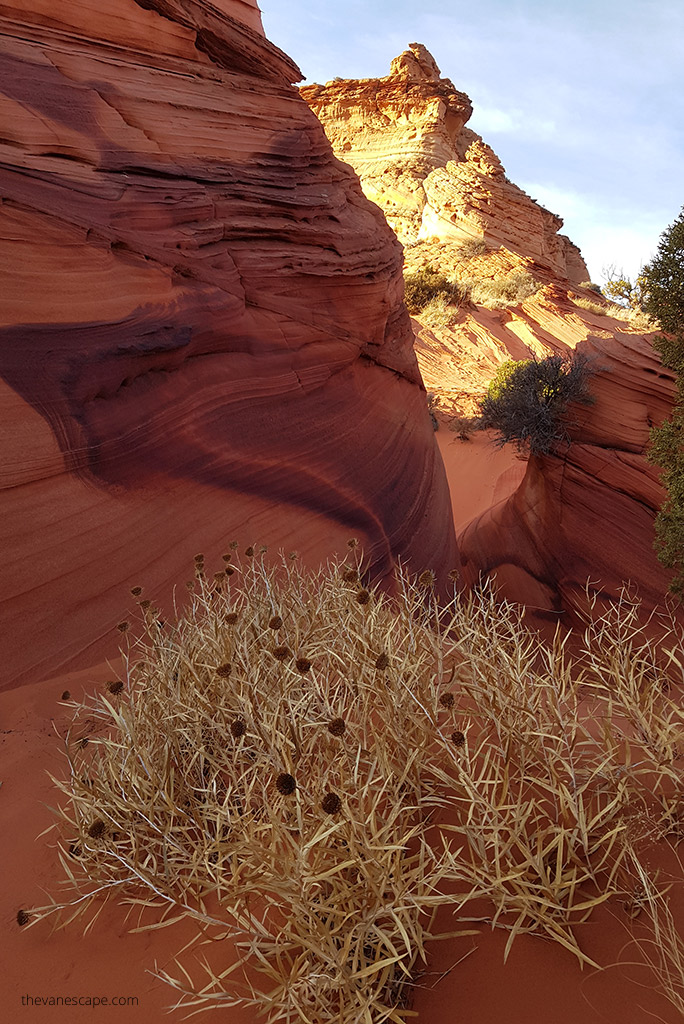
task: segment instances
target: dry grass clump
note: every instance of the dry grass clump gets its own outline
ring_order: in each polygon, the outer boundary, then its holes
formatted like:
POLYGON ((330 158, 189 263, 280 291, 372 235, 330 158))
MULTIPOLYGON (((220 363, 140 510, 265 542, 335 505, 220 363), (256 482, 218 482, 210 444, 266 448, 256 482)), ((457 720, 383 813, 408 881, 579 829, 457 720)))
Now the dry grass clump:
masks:
POLYGON ((444 803, 441 761, 450 759, 439 698, 442 681, 440 639, 424 609, 429 587, 406 581, 398 606, 359 583, 361 566, 351 559, 306 576, 290 559, 272 567, 251 554, 227 586, 200 581, 181 620, 161 627, 148 609, 143 636, 131 646, 124 693, 106 692, 78 706, 66 742, 69 776, 58 784, 68 799, 60 812, 60 856, 74 894, 66 902, 76 916, 98 897, 108 895, 160 913, 165 925, 186 916, 195 919, 209 938, 238 937, 241 960, 225 979, 217 967, 203 983, 190 982, 180 965, 177 977, 163 976, 193 1002, 253 1003, 272 1021, 403 1021, 411 970, 425 955, 425 942, 449 861, 440 845, 428 843, 429 815, 444 803), (85 718, 92 724, 87 750, 75 742, 85 718))
POLYGON ((598 301, 581 296, 572 295, 572 299, 573 303, 580 308, 596 315, 608 316, 612 315, 611 306, 606 300, 598 301))
POLYGON ((534 295, 542 288, 542 284, 528 272, 523 270, 514 270, 506 275, 488 279, 483 278, 471 279, 467 282, 472 302, 493 309, 503 308, 521 303, 534 295))
POLYGON ((455 304, 453 299, 443 294, 439 294, 434 297, 420 310, 419 315, 422 323, 429 328, 450 328, 459 321, 460 316, 459 312, 460 304, 455 304))
MULTIPOLYGON (((473 598, 459 610, 455 644, 459 656, 456 713, 462 719, 469 710, 468 753, 458 764, 454 796, 462 810, 458 822, 445 825, 445 831, 459 839, 460 855, 452 859, 452 878, 459 878, 472 897, 486 897, 494 903, 495 915, 482 918, 511 931, 506 953, 519 932, 543 932, 586 961, 572 929, 599 905, 622 891, 627 863, 641 843, 664 838, 668 831, 666 808, 681 797, 682 775, 679 760, 684 739, 684 713, 672 696, 672 669, 681 684, 682 669, 673 651, 663 653, 643 634, 638 605, 626 592, 617 603, 596 614, 587 624, 582 657, 574 666, 565 655, 561 640, 547 648, 522 630, 519 610, 486 597, 473 598)), ((673 634, 678 649, 682 638, 673 634)))
POLYGON ((650 332, 657 329, 649 316, 638 307, 634 308, 622 306, 609 300, 597 301, 582 296, 571 295, 574 305, 596 315, 606 316, 629 323, 636 331, 650 332))
POLYGON ((676 994, 684 958, 665 896, 645 867, 639 850, 671 833, 680 807, 684 717, 673 693, 682 680, 679 635, 657 649, 640 628, 638 604, 628 596, 589 619, 582 658, 573 664, 560 638, 549 647, 522 626, 521 610, 497 600, 490 589, 440 607, 430 572, 413 579, 400 570, 392 599, 361 583, 363 572, 357 550, 310 575, 288 558, 271 567, 254 554, 219 583, 200 579, 182 619, 162 627, 148 609, 143 634, 131 644, 124 689, 77 704, 66 742, 68 777, 57 783, 67 799, 58 814, 60 856, 71 892, 63 903, 30 912, 30 925, 60 905, 76 916, 108 895, 144 910, 143 926, 158 927, 191 917, 208 945, 205 979, 192 978, 186 964, 161 975, 192 1006, 254 1004, 270 1022, 403 1022, 409 1014, 412 977, 425 956, 437 906, 453 904, 458 937, 482 922, 511 931, 507 950, 520 932, 539 932, 588 962, 573 929, 601 903, 634 891, 635 877, 643 872, 658 906, 652 941, 672 952, 652 959, 661 987, 676 994), (222 936, 237 941, 238 962, 219 965, 222 936), (86 718, 91 742, 80 745, 86 718))

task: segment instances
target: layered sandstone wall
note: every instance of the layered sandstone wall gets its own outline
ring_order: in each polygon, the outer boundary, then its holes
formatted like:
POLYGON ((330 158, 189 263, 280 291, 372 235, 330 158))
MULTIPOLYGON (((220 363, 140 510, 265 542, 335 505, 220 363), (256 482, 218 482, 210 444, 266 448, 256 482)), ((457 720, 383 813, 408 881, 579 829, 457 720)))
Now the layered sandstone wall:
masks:
POLYGON ((91 0, 61 6, 14 0, 0 8, 2 47, 0 170, 0 247, 4 284, 0 308, 0 417, 6 441, 1 480, 4 580, 0 606, 4 685, 87 663, 116 651, 129 586, 146 582, 150 596, 168 606, 175 585, 182 591, 196 551, 217 562, 233 536, 245 545, 262 542, 315 560, 358 536, 374 577, 387 573, 397 555, 444 575, 456 557, 444 471, 434 441, 402 296, 401 247, 348 168, 335 159, 319 123, 291 84, 301 76, 292 61, 263 37, 256 4, 245 0, 114 0, 105 8, 91 0))
POLYGON ((357 171, 367 196, 379 205, 404 245, 429 240, 455 243, 481 238, 491 247, 501 246, 537 260, 577 284, 588 279, 588 271, 576 246, 558 232, 563 222, 509 181, 495 152, 465 125, 473 112, 469 96, 457 90, 449 79, 443 78, 433 57, 422 44, 414 43, 392 62, 389 75, 378 79, 336 81, 303 87, 300 91, 320 119, 337 155, 357 171))

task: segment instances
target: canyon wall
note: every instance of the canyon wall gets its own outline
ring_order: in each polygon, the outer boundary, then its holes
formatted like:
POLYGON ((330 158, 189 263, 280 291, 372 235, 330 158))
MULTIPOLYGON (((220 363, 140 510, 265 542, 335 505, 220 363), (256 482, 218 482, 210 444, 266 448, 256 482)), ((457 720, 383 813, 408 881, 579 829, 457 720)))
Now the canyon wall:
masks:
POLYGON ((0 248, 5 286, 0 304, 0 413, 5 440, 1 485, 4 577, 0 607, 4 686, 43 677, 115 654, 134 584, 168 610, 175 587, 179 600, 197 551, 217 570, 229 542, 270 545, 315 561, 359 537, 373 578, 387 575, 397 556, 444 577, 457 559, 445 477, 432 430, 402 294, 401 247, 350 169, 336 160, 320 125, 292 84, 301 77, 293 62, 264 38, 254 0, 116 0, 104 7, 91 1, 57 7, 46 0, 13 0, 0 8, 2 43, 0 170, 0 248))
POLYGON ((657 469, 646 460, 649 429, 668 415, 674 394, 672 374, 661 366, 651 344, 655 327, 635 318, 586 287, 589 274, 577 247, 558 232, 563 222, 509 181, 495 152, 466 125, 473 109, 468 97, 444 77, 424 45, 412 44, 392 62, 389 75, 376 79, 338 80, 300 90, 324 125, 337 154, 355 168, 367 193, 383 210, 405 246, 405 270, 411 274, 438 273, 461 286, 462 297, 431 304, 413 318, 418 360, 440 430, 440 443, 449 475, 455 520, 464 526, 466 509, 479 509, 460 537, 463 578, 472 586, 485 574, 495 575, 504 594, 550 620, 574 621, 585 600, 585 582, 615 598, 625 580, 636 583, 649 610, 664 599, 670 575, 657 560, 653 547, 655 516, 665 497, 657 469), (523 463, 510 448, 509 460, 492 459, 486 448, 494 439, 470 433, 468 421, 501 362, 575 352, 589 356, 594 405, 572 409, 572 443, 553 455, 523 463), (483 507, 482 496, 494 496, 495 505, 483 507), (479 480, 487 472, 496 472, 497 480, 479 480), (460 500, 466 490, 474 495, 473 502, 460 500), (517 281, 527 290, 516 295, 517 281))

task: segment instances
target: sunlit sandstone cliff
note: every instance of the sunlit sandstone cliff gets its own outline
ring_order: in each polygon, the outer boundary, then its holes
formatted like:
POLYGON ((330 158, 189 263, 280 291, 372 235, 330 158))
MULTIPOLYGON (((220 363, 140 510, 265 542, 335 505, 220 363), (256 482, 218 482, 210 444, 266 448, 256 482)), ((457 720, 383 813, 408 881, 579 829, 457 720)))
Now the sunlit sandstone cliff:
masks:
POLYGON ((669 578, 653 551, 653 519, 664 498, 657 471, 646 459, 649 428, 669 414, 673 395, 672 375, 661 367, 649 339, 614 306, 598 302, 594 292, 583 286, 590 276, 577 248, 559 232, 562 220, 541 207, 507 179, 497 155, 465 125, 472 112, 470 100, 442 75, 426 47, 411 43, 384 78, 330 82, 301 89, 321 120, 339 156, 357 169, 365 191, 382 209, 404 244, 407 273, 430 268, 465 284, 492 285, 519 274, 540 287, 528 299, 499 304, 471 301, 414 317, 417 359, 443 428, 438 435, 451 483, 455 519, 465 528, 460 540, 464 577, 471 585, 483 573, 495 573, 503 592, 552 620, 568 618, 583 605, 587 578, 614 596, 625 579, 637 583, 648 608, 663 600, 669 578), (471 414, 498 366, 505 360, 564 354, 576 349, 590 356, 595 405, 574 411, 573 444, 554 456, 531 459, 525 468, 511 451, 508 463, 487 457, 482 436, 463 441, 443 429, 456 417, 471 414), (477 481, 489 472, 496 472, 498 480, 477 481), (495 498, 492 508, 482 504, 488 496, 495 498), (467 511, 476 518, 465 526, 467 511))
POLYGON ((354 534, 364 545, 373 575, 383 575, 398 555, 445 574, 456 558, 444 472, 435 444, 402 297, 401 249, 378 209, 366 200, 352 171, 335 159, 318 121, 291 84, 301 76, 292 61, 264 38, 255 0, 113 0, 108 4, 12 0, 0 8, 3 56, 0 98, 0 248, 4 280, 0 306, 0 410, 5 438, 2 474, 3 584, 0 609, 4 685, 88 663, 116 651, 129 586, 142 583, 164 607, 189 576, 194 552, 203 551, 212 570, 233 537, 318 559, 354 534))
POLYGON ((532 257, 573 281, 587 281, 588 273, 578 249, 559 231, 563 220, 539 205, 508 179, 498 158, 479 136, 465 126, 473 111, 469 98, 441 74, 432 56, 422 44, 414 43, 392 62, 390 73, 382 79, 340 80, 303 87, 301 93, 321 120, 337 154, 357 170, 366 194, 381 208, 403 244, 436 239, 445 242, 460 242, 479 237, 492 247, 500 245, 532 257))

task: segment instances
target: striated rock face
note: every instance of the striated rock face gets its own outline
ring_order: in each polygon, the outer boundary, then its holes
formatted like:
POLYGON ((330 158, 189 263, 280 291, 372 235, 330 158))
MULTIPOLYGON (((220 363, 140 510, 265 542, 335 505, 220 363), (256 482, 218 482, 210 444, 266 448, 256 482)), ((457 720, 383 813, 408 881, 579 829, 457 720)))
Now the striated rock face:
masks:
POLYGON ((356 169, 366 194, 382 208, 401 241, 407 245, 430 239, 453 243, 482 238, 490 247, 502 246, 530 257, 577 283, 588 280, 588 272, 577 247, 559 232, 563 221, 535 202, 508 179, 496 154, 477 134, 464 126, 473 112, 469 98, 441 75, 433 58, 423 45, 414 43, 392 63, 389 76, 378 79, 338 81, 304 87, 300 91, 323 124, 337 155, 356 169))
POLYGON ((128 587, 142 582, 162 605, 191 574, 192 555, 203 550, 210 566, 234 536, 244 544, 263 542, 316 560, 355 534, 364 546, 372 575, 386 574, 396 555, 446 574, 456 555, 445 474, 436 448, 402 298, 401 249, 378 210, 363 195, 354 174, 334 158, 320 125, 291 84, 301 76, 290 60, 264 38, 255 0, 113 0, 105 8, 91 0, 59 6, 45 0, 12 0, 1 8, 2 46, 0 169, 0 246, 4 280, 0 309, 0 412, 6 440, 1 482, 5 574, 0 611, 5 685, 89 663, 116 651, 128 587))
POLYGON ((653 519, 664 498, 657 471, 645 458, 649 428, 668 414, 673 399, 672 375, 662 368, 649 340, 618 310, 581 285, 589 276, 579 250, 559 232, 563 222, 509 182, 495 152, 465 125, 472 111, 469 99, 444 78, 424 46, 412 43, 384 78, 362 81, 339 81, 303 88, 302 93, 321 119, 337 153, 358 171, 365 191, 384 211, 405 246, 405 268, 412 273, 429 268, 462 285, 467 296, 458 304, 433 303, 414 318, 417 356, 442 430, 439 437, 451 485, 454 518, 462 526, 469 508, 491 493, 496 503, 467 524, 459 540, 465 581, 473 585, 483 573, 495 573, 504 594, 554 621, 564 614, 570 621, 583 604, 587 578, 614 597, 625 580, 636 582, 648 609, 663 600, 670 577, 655 557, 653 519), (487 458, 482 437, 468 441, 468 419, 502 361, 569 353, 576 349, 591 355, 596 374, 591 382, 597 404, 577 410, 572 444, 559 455, 522 461, 487 458), (515 279, 531 287, 510 297, 501 286, 515 279), (470 503, 459 500, 465 478, 475 499, 470 503), (496 473, 497 479, 476 480, 478 474, 496 473))
POLYGON ((589 579, 592 591, 600 591, 608 598, 617 598, 624 582, 635 584, 647 612, 663 603, 671 576, 658 561, 653 547, 655 515, 665 499, 657 468, 645 459, 650 428, 670 414, 674 395, 673 375, 661 366, 649 340, 621 329, 607 317, 593 317, 604 324, 573 347, 589 357, 594 373, 590 385, 596 404, 573 407, 572 443, 559 454, 530 458, 522 481, 509 497, 477 517, 465 529, 460 538, 464 576, 472 586, 482 573, 495 575, 504 595, 525 605, 543 619, 572 621, 586 606, 585 588, 589 579))

